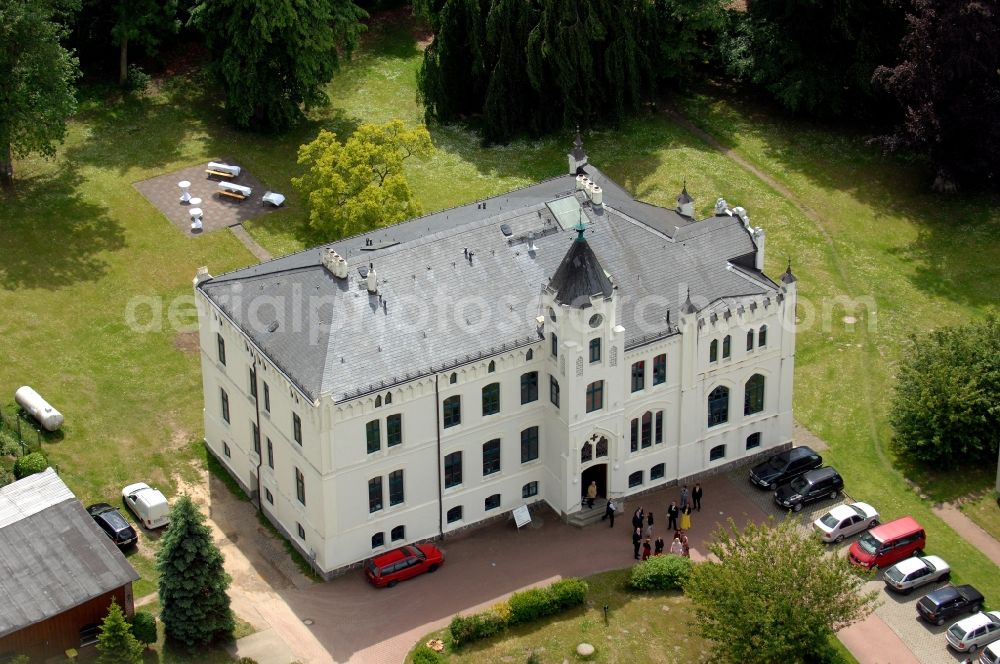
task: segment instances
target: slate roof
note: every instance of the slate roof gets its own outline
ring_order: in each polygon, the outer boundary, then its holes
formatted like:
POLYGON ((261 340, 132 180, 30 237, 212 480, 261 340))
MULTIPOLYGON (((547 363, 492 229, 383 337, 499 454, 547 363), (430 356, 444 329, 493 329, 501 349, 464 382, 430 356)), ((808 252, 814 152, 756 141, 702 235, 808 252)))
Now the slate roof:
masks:
POLYGON ((107 535, 97 525, 81 504, 53 470, 49 469, 0 488, 0 637, 49 618, 138 579, 138 575, 107 535))
POLYGON ((587 247, 618 290, 615 315, 626 330, 627 349, 676 332, 667 322, 672 310, 674 324, 689 287, 696 303, 775 292, 776 284, 758 272, 734 269, 730 261, 757 250, 740 220, 727 214, 696 223, 671 210, 638 201, 591 164, 585 172, 604 192, 604 207, 593 207, 577 189, 575 175, 562 175, 518 190, 335 242, 205 280, 198 286, 310 400, 328 396, 340 402, 539 340, 535 317, 541 314, 540 296, 573 246, 577 233, 560 222, 546 203, 574 196, 583 209, 587 247), (320 265, 322 253, 329 246, 349 261, 349 279, 337 279, 320 265), (372 263, 379 280, 378 294, 369 294, 360 275, 372 263))
POLYGON ((577 230, 579 237, 574 241, 549 282, 548 287, 555 295, 556 302, 578 308, 590 307, 590 298, 598 296, 609 298, 613 295, 613 285, 585 238, 585 227, 581 226, 577 230))

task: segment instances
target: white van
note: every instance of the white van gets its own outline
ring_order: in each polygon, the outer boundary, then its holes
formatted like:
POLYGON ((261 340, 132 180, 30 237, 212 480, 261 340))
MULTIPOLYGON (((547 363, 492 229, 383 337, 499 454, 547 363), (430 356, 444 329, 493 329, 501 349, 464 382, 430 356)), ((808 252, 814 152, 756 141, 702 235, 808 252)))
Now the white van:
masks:
POLYGON ((165 526, 169 523, 169 506, 165 497, 160 491, 152 488, 141 482, 126 486, 122 492, 123 499, 127 507, 146 528, 153 529, 165 526))

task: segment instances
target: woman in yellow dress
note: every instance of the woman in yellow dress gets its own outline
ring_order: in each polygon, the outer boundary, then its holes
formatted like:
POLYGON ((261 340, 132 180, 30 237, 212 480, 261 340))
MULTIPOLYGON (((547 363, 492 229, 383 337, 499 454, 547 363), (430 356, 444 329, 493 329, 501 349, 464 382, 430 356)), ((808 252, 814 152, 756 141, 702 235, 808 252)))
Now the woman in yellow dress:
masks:
POLYGON ((691 527, 691 508, 689 504, 683 508, 680 521, 680 529, 687 532, 691 527))

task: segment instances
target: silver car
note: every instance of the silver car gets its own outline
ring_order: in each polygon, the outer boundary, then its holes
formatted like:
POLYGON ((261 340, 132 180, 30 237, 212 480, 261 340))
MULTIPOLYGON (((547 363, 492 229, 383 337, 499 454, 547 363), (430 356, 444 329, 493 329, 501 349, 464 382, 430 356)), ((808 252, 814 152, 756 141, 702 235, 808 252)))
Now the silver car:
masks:
POLYGON ((867 529, 879 523, 879 516, 876 510, 869 504, 860 502, 847 505, 838 505, 814 521, 813 526, 820 534, 825 543, 839 543, 845 538, 867 529))
POLYGON ((950 568, 944 560, 937 556, 927 556, 919 557, 915 556, 901 561, 884 570, 883 579, 888 587, 907 594, 917 587, 931 582, 948 580, 950 576, 950 568))
POLYGON ((958 651, 974 653, 977 649, 1000 639, 1000 611, 978 613, 955 623, 947 630, 946 637, 949 645, 958 651))

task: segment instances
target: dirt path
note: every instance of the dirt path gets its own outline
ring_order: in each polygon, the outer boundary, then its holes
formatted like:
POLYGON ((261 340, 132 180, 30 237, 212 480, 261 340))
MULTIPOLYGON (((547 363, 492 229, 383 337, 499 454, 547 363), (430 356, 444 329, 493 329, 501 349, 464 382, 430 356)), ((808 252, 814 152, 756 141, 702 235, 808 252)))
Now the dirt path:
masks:
POLYGON ((261 262, 272 259, 272 255, 252 238, 241 224, 238 224, 229 228, 232 234, 261 262))
POLYGON ((960 535, 1000 567, 1000 543, 963 513, 956 504, 946 503, 939 506, 932 506, 932 511, 940 517, 947 523, 960 535))

